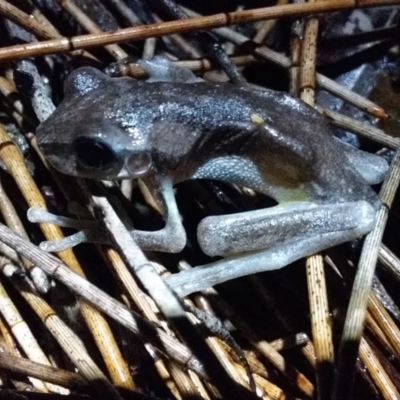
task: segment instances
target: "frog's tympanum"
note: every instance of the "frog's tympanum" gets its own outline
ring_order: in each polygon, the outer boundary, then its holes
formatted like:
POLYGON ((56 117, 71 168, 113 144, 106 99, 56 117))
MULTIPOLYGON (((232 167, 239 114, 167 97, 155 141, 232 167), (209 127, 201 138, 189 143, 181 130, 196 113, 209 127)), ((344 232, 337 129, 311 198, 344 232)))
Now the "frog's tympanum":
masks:
POLYGON ((38 145, 45 156, 56 169, 69 175, 106 180, 134 178, 140 177, 156 188, 165 206, 166 227, 156 232, 132 231, 134 238, 143 249, 178 252, 185 246, 186 236, 180 220, 172 188, 175 183, 190 179, 216 179, 247 187, 271 197, 279 203, 276 207, 226 216, 213 216, 205 218, 198 227, 198 241, 206 254, 224 256, 222 260, 171 276, 167 282, 181 295, 247 274, 280 268, 300 258, 366 234, 372 229, 380 200, 369 185, 381 181, 387 169, 387 163, 377 156, 362 152, 343 143, 333 137, 329 124, 317 111, 290 95, 274 91, 249 89, 226 83, 209 83, 195 77, 189 70, 174 66, 162 58, 139 62, 151 74, 149 81, 139 81, 128 77, 110 78, 94 68, 81 68, 70 74, 65 86, 65 98, 57 109, 37 130, 38 145))

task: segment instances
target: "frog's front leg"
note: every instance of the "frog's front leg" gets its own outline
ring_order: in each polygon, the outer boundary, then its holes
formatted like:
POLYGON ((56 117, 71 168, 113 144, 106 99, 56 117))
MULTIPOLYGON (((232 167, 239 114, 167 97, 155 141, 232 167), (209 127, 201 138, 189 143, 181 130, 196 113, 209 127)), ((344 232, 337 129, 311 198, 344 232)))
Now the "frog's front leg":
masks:
POLYGON ((131 233, 138 245, 144 250, 161 251, 171 253, 178 253, 186 246, 186 233, 182 224, 174 193, 172 180, 168 177, 149 177, 143 180, 148 186, 156 199, 163 206, 164 210, 165 227, 157 231, 148 231, 132 230, 131 233))
MULTIPOLYGON (((131 234, 140 247, 144 250, 160 251, 172 253, 180 252, 186 244, 186 233, 181 222, 179 213, 174 194, 172 180, 168 177, 150 178, 149 176, 145 181, 164 210, 165 227, 157 231, 143 231, 134 229, 130 229, 131 234)), ((77 245, 81 243, 110 243, 106 233, 99 222, 95 221, 79 220, 62 217, 54 215, 37 207, 33 207, 28 210, 28 219, 32 222, 47 222, 56 224, 63 227, 78 229, 80 231, 61 240, 45 241, 40 244, 41 249, 51 252, 58 252, 77 245)))
POLYGON ((208 217, 200 223, 198 231, 199 242, 204 252, 210 255, 223 255, 227 258, 208 265, 201 266, 173 275, 166 281, 179 295, 183 296, 232 279, 251 274, 281 268, 301 258, 364 235, 372 229, 375 219, 376 210, 366 201, 319 205, 311 203, 294 203, 261 210, 220 217, 208 217))

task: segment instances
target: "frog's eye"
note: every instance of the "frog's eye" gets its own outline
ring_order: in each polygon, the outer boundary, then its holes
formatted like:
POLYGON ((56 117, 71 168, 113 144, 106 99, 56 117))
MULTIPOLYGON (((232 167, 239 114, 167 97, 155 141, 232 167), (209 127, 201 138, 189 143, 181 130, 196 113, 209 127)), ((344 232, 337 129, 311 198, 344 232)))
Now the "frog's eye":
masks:
POLYGON ((91 170, 107 170, 116 165, 117 157, 113 150, 105 143, 97 139, 89 138, 78 138, 74 143, 74 147, 77 161, 80 166, 86 169, 91 170))
POLYGON ((132 177, 138 177, 143 175, 147 173, 151 167, 152 162, 151 155, 145 152, 138 153, 134 153, 130 155, 127 159, 125 164, 126 168, 132 177))

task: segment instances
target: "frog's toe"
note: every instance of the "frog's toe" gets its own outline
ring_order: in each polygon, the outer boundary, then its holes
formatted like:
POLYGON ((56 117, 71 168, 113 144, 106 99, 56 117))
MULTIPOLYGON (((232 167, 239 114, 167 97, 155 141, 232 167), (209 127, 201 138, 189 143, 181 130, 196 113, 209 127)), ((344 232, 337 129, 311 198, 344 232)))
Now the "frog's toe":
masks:
POLYGON ((50 252, 58 252, 74 247, 79 244, 86 243, 94 243, 109 244, 110 241, 105 233, 101 231, 91 230, 83 230, 76 233, 58 240, 44 241, 39 244, 40 248, 45 251, 50 252))
POLYGON ((40 244, 40 248, 48 252, 59 252, 75 246, 82 243, 108 243, 110 242, 105 232, 101 228, 100 224, 96 221, 80 220, 61 216, 53 214, 39 207, 32 207, 28 209, 27 216, 28 220, 33 223, 51 223, 61 227, 78 229, 80 231, 76 233, 61 239, 45 241, 40 244))
POLYGON ((39 247, 43 250, 47 252, 59 252, 73 247, 86 241, 84 235, 83 230, 70 236, 58 240, 44 241, 40 243, 39 247))
POLYGON ((82 220, 61 216, 51 213, 46 210, 39 207, 33 206, 28 209, 27 213, 27 217, 30 222, 35 223, 51 223, 57 225, 61 227, 79 229, 98 229, 99 225, 96 221, 82 220))

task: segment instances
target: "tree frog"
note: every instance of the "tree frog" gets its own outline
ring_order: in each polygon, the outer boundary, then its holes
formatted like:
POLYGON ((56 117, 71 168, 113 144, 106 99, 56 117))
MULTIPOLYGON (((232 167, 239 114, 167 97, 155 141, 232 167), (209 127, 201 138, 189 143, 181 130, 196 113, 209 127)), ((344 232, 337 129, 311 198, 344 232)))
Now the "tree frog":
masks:
POLYGON ((166 281, 181 296, 237 277, 282 267, 300 258, 364 235, 372 229, 380 200, 369 185, 381 182, 387 170, 387 162, 380 157, 360 151, 334 138, 329 124, 317 111, 296 98, 284 93, 236 86, 228 83, 210 83, 198 78, 187 69, 174 66, 163 58, 142 60, 138 63, 150 73, 150 79, 142 81, 127 77, 111 78, 96 69, 85 67, 75 70, 66 81, 64 99, 52 115, 37 128, 38 146, 50 163, 59 171, 74 176, 106 180, 141 178, 151 187, 164 205, 166 226, 157 232, 131 231, 134 238, 143 249, 178 253, 185 246, 186 238, 173 193, 173 185, 188 179, 216 179, 247 187, 271 197, 279 203, 276 207, 224 216, 210 216, 201 221, 198 228, 198 240, 203 251, 209 255, 224 257, 219 261, 173 275, 166 281))

